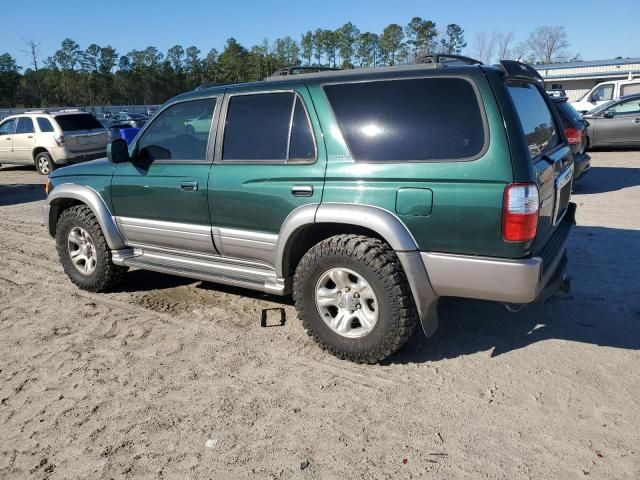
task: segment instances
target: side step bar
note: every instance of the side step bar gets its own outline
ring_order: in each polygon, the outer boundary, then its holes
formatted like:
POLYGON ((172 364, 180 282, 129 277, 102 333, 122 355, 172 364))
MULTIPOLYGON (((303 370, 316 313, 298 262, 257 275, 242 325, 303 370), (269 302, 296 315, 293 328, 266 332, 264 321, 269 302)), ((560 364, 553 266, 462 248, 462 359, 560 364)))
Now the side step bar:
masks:
POLYGON ((171 253, 163 251, 130 248, 112 252, 112 259, 115 264, 132 267, 206 281, 256 290, 275 295, 285 295, 289 293, 284 280, 276 277, 275 269, 262 265, 237 259, 197 255, 192 256, 184 253, 171 253))

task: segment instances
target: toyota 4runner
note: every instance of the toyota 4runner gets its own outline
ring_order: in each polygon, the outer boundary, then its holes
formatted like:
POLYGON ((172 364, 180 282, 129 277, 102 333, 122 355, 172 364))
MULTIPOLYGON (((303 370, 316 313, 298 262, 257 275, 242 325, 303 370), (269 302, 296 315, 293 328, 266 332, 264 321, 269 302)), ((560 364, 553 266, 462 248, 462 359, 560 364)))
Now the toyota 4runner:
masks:
POLYGON ((419 322, 428 336, 436 330, 438 299, 447 296, 492 300, 512 307, 544 299, 562 287, 568 288, 566 245, 574 220, 575 205, 570 202, 573 166, 570 148, 559 117, 532 67, 508 60, 491 67, 471 61, 439 62, 429 64, 275 76, 262 82, 201 88, 169 100, 129 145, 117 139, 108 146, 106 159, 76 165, 50 173, 44 219, 49 233, 55 237, 60 260, 70 280, 85 290, 100 292, 116 286, 129 266, 284 295, 292 293, 303 328, 324 348, 342 358, 360 362, 377 362, 400 349, 419 322))

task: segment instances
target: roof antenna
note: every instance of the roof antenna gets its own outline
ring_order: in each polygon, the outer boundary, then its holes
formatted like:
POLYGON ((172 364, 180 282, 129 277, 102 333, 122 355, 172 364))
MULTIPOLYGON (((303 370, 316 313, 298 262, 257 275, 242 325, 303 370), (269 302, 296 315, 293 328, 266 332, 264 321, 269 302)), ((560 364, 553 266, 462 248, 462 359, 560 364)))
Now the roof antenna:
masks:
POLYGON ((630 70, 628 74, 628 79, 626 79, 630 81, 633 80, 633 74, 631 70, 630 70))

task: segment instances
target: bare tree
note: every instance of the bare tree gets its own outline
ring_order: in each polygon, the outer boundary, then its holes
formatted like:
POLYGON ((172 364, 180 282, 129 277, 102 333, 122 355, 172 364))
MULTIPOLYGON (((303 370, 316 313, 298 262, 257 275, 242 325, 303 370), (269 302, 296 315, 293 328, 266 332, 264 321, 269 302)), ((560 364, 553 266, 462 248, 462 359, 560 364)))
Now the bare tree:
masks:
POLYGON ((41 87, 40 76, 38 72, 38 64, 41 52, 40 47, 41 42, 37 41, 33 39, 22 39, 27 48, 21 51, 30 57, 33 68, 34 69, 39 103, 43 102, 42 101, 42 96, 41 87))
POLYGON ((565 28, 561 26, 539 26, 530 35, 526 42, 527 47, 536 63, 553 63, 567 58, 566 50, 569 45, 565 28))
POLYGON ((497 35, 495 32, 491 33, 482 31, 475 34, 471 48, 474 57, 484 63, 491 63, 493 58, 497 39, 497 35))
POLYGON ((514 40, 514 36, 513 32, 501 32, 496 35, 496 39, 498 52, 498 59, 500 60, 511 59, 512 55, 512 50, 511 45, 514 40))

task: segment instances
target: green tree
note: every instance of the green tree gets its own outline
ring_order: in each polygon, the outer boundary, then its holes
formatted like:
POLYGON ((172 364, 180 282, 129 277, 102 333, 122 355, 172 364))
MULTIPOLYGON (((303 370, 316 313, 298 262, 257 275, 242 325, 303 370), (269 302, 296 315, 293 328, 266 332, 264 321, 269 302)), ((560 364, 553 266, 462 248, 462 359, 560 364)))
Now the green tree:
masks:
POLYGON ((425 20, 420 17, 413 17, 409 23, 404 29, 408 39, 407 44, 411 47, 414 59, 421 55, 432 52, 436 49, 437 45, 436 38, 438 34, 436 24, 429 20, 425 20))
POLYGON ((318 66, 322 65, 321 60, 324 53, 324 30, 320 29, 316 29, 313 36, 313 49, 316 60, 318 66))
POLYGON ((306 61, 307 65, 311 65, 312 58, 313 54, 313 35, 312 31, 308 31, 302 35, 300 43, 302 56, 306 61))
POLYGON ((460 54, 462 50, 467 46, 467 44, 464 38, 464 30, 457 24, 449 24, 447 27, 445 37, 441 41, 442 49, 443 53, 456 54, 460 54))
POLYGON ((355 56, 357 65, 361 67, 365 66, 368 67, 377 65, 378 55, 379 37, 377 34, 368 32, 360 34, 356 43, 355 56))
POLYGON ((234 37, 228 39, 225 48, 219 57, 218 61, 220 65, 221 76, 222 81, 231 82, 238 82, 246 80, 247 66, 247 51, 243 46, 238 43, 234 37))
POLYGON ((379 41, 379 47, 384 62, 390 65, 395 65, 397 56, 399 51, 403 45, 404 34, 401 26, 397 24, 390 24, 384 29, 379 41))
POLYGON ((20 68, 17 64, 15 59, 8 53, 0 54, 0 104, 11 106, 9 107, 17 106, 17 93, 20 82, 20 76, 19 72, 20 68))
POLYGON ((336 68, 337 43, 337 36, 335 32, 330 30, 322 30, 322 41, 323 49, 325 53, 328 65, 336 68))
POLYGON ((336 37, 337 47, 342 61, 341 65, 343 69, 352 66, 352 61, 354 54, 356 41, 359 38, 360 32, 358 28, 350 22, 346 23, 336 31, 336 37))

